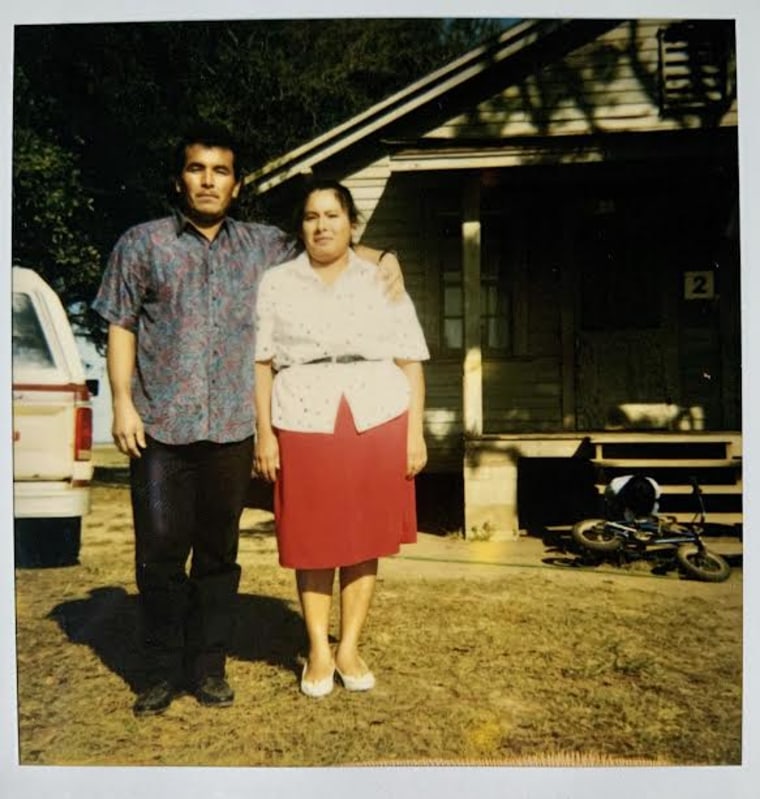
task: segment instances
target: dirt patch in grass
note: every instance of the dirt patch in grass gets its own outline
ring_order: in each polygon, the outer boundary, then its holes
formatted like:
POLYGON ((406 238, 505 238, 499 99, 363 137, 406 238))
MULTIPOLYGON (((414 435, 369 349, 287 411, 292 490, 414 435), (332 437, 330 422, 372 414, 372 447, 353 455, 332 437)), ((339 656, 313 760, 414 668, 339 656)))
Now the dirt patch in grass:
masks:
POLYGON ((178 699, 164 716, 137 720, 130 708, 142 678, 136 635, 137 610, 128 492, 124 485, 102 481, 93 490, 93 511, 85 523, 80 565, 60 569, 16 570, 20 761, 24 764, 294 766, 427 763, 608 765, 615 764, 737 764, 741 763, 742 571, 736 568, 726 583, 710 584, 613 569, 566 569, 537 560, 498 568, 477 567, 470 541, 447 539, 443 559, 414 560, 414 546, 403 557, 384 561, 365 637, 364 655, 379 679, 375 691, 352 695, 339 688, 322 700, 310 700, 296 690, 306 646, 291 573, 278 567, 270 514, 249 509, 243 517, 240 556, 243 573, 228 675, 238 694, 234 706, 222 710, 202 709, 190 695, 178 699))

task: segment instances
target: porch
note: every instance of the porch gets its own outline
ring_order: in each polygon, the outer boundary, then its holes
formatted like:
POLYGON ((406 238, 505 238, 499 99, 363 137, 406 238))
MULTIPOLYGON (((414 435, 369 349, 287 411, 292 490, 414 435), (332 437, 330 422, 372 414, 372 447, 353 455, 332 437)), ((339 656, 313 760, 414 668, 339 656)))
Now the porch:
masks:
POLYGON ((684 521, 693 519, 697 506, 692 494, 691 478, 696 479, 702 490, 709 523, 733 526, 742 525, 742 437, 740 432, 601 431, 530 434, 492 434, 466 438, 464 445, 464 533, 467 538, 507 539, 517 537, 521 531, 571 525, 577 519, 598 514, 604 486, 617 475, 640 471, 655 478, 661 487, 660 511, 684 521))

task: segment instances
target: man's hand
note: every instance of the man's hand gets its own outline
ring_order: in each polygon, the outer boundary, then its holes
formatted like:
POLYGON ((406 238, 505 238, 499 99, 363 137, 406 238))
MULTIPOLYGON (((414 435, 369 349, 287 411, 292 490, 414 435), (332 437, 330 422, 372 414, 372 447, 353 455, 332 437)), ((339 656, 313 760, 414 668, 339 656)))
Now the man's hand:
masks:
POLYGON ((112 435, 115 443, 120 451, 132 458, 139 458, 146 444, 143 422, 133 403, 131 391, 131 382, 136 366, 136 336, 134 332, 111 323, 108 330, 107 367, 112 396, 113 410, 112 435))
POLYGON ((114 404, 113 415, 112 436, 119 450, 130 457, 141 458, 141 450, 147 448, 142 420, 131 401, 122 400, 114 404))
POLYGON ((392 300, 398 300, 404 295, 405 289, 403 276, 398 258, 392 250, 385 250, 379 251, 362 244, 357 244, 354 248, 355 252, 362 258, 376 264, 378 268, 378 274, 384 286, 387 296, 392 300))
POLYGON ((405 289, 404 281, 400 263, 396 255, 389 251, 384 251, 378 263, 378 270, 386 292, 389 298, 393 300, 398 300, 403 296, 405 289))

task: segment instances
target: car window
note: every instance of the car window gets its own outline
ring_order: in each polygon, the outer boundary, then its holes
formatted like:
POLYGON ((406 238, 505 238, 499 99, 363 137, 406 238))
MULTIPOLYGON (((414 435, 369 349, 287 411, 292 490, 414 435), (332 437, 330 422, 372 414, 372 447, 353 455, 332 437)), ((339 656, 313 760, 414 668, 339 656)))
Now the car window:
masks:
POLYGON ((53 367, 54 363, 52 355, 38 318, 30 296, 20 292, 13 292, 12 332, 12 357, 14 361, 14 366, 53 367))

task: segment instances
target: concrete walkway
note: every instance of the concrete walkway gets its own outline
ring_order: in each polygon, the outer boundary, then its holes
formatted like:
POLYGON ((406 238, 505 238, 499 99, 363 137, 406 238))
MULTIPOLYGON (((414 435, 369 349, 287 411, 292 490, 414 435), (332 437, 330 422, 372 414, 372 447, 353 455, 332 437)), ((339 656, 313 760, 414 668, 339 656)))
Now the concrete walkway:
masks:
MULTIPOLYGON (((403 546, 400 555, 382 560, 381 570, 384 574, 400 576, 459 577, 500 578, 514 568, 556 569, 559 565, 570 565, 579 561, 571 549, 563 551, 563 542, 568 547, 570 542, 567 535, 558 537, 555 543, 545 542, 537 536, 524 536, 514 540, 490 541, 469 541, 456 537, 449 537, 420 533, 416 544, 403 546)), ((706 542, 709 549, 726 557, 734 568, 741 568, 742 545, 739 539, 709 537, 706 542)), ((612 563, 602 568, 618 571, 612 563)), ((641 565, 648 572, 650 567, 641 565)))
MULTIPOLYGON (((419 532, 417 544, 403 545, 398 555, 382 559, 379 575, 418 578, 499 578, 513 568, 554 569, 562 565, 578 565, 578 559, 573 553, 568 531, 562 531, 545 542, 540 537, 526 535, 516 539, 489 541, 466 540, 456 535, 441 535, 419 532)), ((246 508, 241 519, 241 535, 245 538, 246 533, 264 534, 271 544, 268 548, 272 559, 276 561, 273 514, 265 510, 246 508)), ((733 567, 741 567, 742 542, 734 537, 708 537, 706 542, 709 549, 728 558, 733 567)), ((611 564, 602 568, 620 571, 611 564)))

